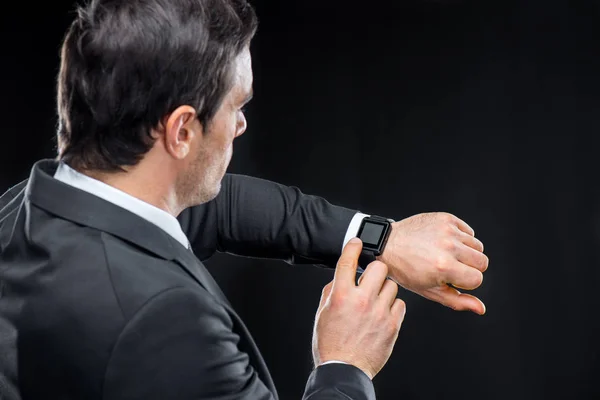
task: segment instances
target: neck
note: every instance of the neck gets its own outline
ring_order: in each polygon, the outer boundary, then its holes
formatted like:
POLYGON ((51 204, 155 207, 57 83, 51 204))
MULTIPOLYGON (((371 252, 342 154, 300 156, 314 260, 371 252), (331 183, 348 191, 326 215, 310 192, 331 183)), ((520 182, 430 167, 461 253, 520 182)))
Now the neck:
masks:
POLYGON ((137 166, 124 168, 126 172, 108 172, 92 170, 82 170, 78 169, 79 172, 113 187, 156 207, 163 210, 176 217, 178 216, 182 209, 178 204, 175 187, 164 182, 170 182, 167 177, 168 172, 166 168, 159 168, 157 163, 145 163, 142 161, 137 166))

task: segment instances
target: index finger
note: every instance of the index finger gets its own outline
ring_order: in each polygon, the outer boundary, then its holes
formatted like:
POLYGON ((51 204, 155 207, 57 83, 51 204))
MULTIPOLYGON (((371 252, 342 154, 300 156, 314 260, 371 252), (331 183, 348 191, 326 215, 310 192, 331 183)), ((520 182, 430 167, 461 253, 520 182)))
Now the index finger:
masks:
POLYGON ((356 276, 358 266, 358 262, 362 249, 362 241, 357 238, 352 238, 344 248, 342 253, 338 261, 335 272, 333 281, 334 283, 334 287, 344 287, 355 286, 356 276))

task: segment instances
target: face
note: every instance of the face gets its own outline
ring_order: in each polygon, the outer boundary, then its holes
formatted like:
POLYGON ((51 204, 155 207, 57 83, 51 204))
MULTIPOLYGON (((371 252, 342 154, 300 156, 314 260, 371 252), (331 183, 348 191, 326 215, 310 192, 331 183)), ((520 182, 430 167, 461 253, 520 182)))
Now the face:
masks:
POLYGON ((253 79, 250 50, 246 48, 234 61, 234 84, 210 124, 205 129, 203 133, 196 138, 197 143, 191 146, 195 149, 189 154, 191 161, 178 183, 179 197, 187 200, 188 206, 205 203, 215 198, 221 189, 221 182, 225 174, 232 156, 234 139, 240 136, 246 131, 247 123, 243 109, 252 97, 252 89, 253 79))

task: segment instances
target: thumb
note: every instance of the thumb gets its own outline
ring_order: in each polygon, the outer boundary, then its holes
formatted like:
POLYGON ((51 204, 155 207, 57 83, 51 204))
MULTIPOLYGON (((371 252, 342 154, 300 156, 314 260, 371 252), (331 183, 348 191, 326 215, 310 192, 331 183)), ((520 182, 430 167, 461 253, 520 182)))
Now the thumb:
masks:
POLYGON ((428 289, 419 294, 426 298, 458 311, 471 311, 482 316, 486 312, 486 308, 483 302, 476 297, 469 294, 460 293, 457 289, 446 285, 444 285, 439 287, 428 289))
POLYGON ((363 246, 363 244, 361 240, 357 238, 353 238, 346 244, 338 261, 334 274, 334 278, 336 290, 345 290, 356 286, 356 275, 358 266, 358 262, 363 246))

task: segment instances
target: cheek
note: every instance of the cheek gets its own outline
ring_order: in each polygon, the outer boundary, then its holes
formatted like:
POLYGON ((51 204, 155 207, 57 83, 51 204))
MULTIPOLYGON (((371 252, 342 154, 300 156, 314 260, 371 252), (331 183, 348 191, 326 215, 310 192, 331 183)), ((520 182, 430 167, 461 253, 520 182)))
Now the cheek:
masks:
POLYGON ((237 133, 238 121, 236 113, 234 115, 230 115, 226 118, 221 119, 219 124, 214 126, 212 141, 213 140, 211 147, 217 151, 221 150, 220 151, 226 155, 232 150, 230 150, 232 146, 237 133))

